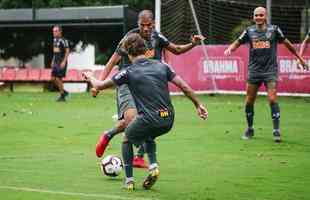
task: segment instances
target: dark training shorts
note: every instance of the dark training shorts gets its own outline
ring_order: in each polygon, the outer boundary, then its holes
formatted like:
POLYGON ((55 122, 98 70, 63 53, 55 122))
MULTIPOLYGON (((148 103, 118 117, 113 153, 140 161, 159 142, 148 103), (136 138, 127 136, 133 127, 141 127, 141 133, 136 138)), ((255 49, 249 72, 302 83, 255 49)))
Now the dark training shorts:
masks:
POLYGON ((117 88, 117 102, 118 118, 119 120, 124 118, 124 112, 129 109, 131 108, 136 109, 135 103, 130 91, 127 84, 123 84, 117 88))
POLYGON ((254 76, 249 76, 248 80, 246 81, 250 84, 255 85, 259 88, 262 84, 264 84, 266 88, 275 87, 276 87, 277 79, 277 75, 271 74, 269 75, 263 75, 252 77, 254 76))
POLYGON ((157 137, 169 132, 171 129, 173 125, 173 118, 169 119, 165 119, 168 120, 160 126, 153 123, 148 122, 147 120, 143 118, 143 115, 137 115, 137 116, 128 126, 125 131, 125 134, 128 139, 128 141, 137 146, 140 145, 146 141, 150 140, 154 140, 157 137))
POLYGON ((54 77, 62 78, 66 76, 67 67, 62 68, 58 65, 54 65, 52 68, 51 76, 52 75, 54 77))

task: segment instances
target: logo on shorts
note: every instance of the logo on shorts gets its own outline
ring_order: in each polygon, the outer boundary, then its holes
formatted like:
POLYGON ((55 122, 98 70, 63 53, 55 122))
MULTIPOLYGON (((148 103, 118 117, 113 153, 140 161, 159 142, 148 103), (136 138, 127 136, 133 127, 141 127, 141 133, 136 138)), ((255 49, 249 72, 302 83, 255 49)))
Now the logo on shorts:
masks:
POLYGON ((160 109, 159 112, 159 116, 162 118, 166 118, 170 116, 168 115, 170 115, 168 110, 166 109, 160 109))

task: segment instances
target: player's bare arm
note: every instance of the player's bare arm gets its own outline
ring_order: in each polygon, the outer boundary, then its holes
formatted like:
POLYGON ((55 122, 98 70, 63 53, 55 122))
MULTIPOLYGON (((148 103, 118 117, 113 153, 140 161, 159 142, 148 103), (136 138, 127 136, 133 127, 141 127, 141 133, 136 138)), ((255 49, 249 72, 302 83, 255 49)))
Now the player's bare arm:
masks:
POLYGON ((232 54, 231 53, 237 49, 238 49, 241 44, 239 41, 240 40, 236 40, 224 51, 224 55, 228 56, 232 54))
MULTIPOLYGON (((105 66, 105 67, 100 77, 100 80, 104 80, 108 77, 111 72, 113 68, 113 67, 117 65, 121 59, 121 56, 119 54, 115 53, 113 53, 113 54, 105 66)), ((95 88, 91 88, 91 93, 93 97, 96 97, 100 91, 95 88)))
POLYGON ((192 101, 195 106, 197 110, 198 115, 203 119, 207 119, 208 115, 208 111, 207 110, 203 105, 198 99, 195 95, 193 90, 180 76, 176 75, 172 80, 171 82, 179 88, 180 88, 185 95, 192 101))
POLYGON ((69 54, 70 51, 69 48, 65 48, 65 53, 64 58, 60 65, 61 68, 64 68, 67 62, 67 61, 69 54))
POLYGON ((301 64, 297 66, 300 68, 300 65, 304 68, 302 69, 308 70, 309 68, 304 59, 299 55, 294 47, 291 42, 287 39, 286 38, 283 42, 283 43, 286 47, 298 60, 299 62, 301 64))
POLYGON ((118 64, 121 59, 121 56, 119 54, 115 53, 113 53, 113 54, 110 58, 106 65, 105 66, 105 67, 101 75, 100 80, 104 80, 108 77, 112 70, 114 66, 118 64))
POLYGON ((194 47, 198 45, 201 41, 205 40, 205 37, 201 35, 194 35, 193 37, 192 35, 191 41, 190 43, 182 45, 178 45, 171 42, 169 44, 166 48, 166 49, 174 54, 178 55, 186 52, 190 50, 194 47))
POLYGON ((307 43, 309 43, 310 41, 310 37, 307 35, 305 39, 303 41, 300 48, 299 55, 302 56, 303 56, 304 52, 307 48, 307 43))
POLYGON ((86 81, 88 81, 92 86, 92 87, 96 89, 97 91, 102 90, 113 87, 114 85, 115 87, 115 83, 111 80, 113 79, 108 78, 108 79, 101 81, 102 80, 98 80, 94 77, 93 77, 92 73, 88 72, 84 72, 82 75, 86 81))

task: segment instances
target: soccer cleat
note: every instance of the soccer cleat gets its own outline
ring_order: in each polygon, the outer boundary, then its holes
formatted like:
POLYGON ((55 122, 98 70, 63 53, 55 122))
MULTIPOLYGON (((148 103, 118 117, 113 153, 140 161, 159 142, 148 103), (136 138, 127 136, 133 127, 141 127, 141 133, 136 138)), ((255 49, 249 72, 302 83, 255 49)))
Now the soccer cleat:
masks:
POLYGON ((280 143, 281 142, 281 138, 280 131, 278 130, 274 130, 273 132, 274 140, 276 143, 280 143))
POLYGON ((142 186, 144 186, 142 187, 146 190, 152 189, 150 188, 155 184, 159 177, 160 172, 159 171, 158 167, 156 167, 154 168, 150 170, 149 169, 149 174, 144 181, 142 186))
POLYGON ((65 97, 61 95, 62 96, 60 96, 55 100, 58 102, 65 102, 66 101, 65 97))
POLYGON ((126 181, 123 187, 125 189, 128 191, 134 191, 135 189, 135 185, 134 181, 128 181, 127 183, 126 181))
POLYGON ((148 168, 148 166, 145 162, 144 158, 139 156, 135 156, 133 160, 133 167, 138 168, 148 168))
POLYGON ((103 153, 104 155, 105 150, 109 143, 110 139, 107 135, 105 131, 100 137, 98 142, 96 146, 96 153, 97 157, 102 157, 103 153))
POLYGON ((254 135, 254 129, 252 128, 247 128, 243 136, 242 135, 242 139, 246 140, 251 139, 254 135))

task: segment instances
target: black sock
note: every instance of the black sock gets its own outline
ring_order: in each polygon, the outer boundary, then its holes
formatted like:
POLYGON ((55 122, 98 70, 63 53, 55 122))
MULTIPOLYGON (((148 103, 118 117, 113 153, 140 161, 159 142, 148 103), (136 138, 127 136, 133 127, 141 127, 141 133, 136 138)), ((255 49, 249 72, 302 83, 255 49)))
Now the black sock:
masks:
POLYGON ((253 128, 253 124, 254 112, 254 106, 250 104, 246 104, 245 109, 247 123, 249 128, 253 128))
POLYGON ((154 140, 150 140, 146 141, 144 145, 145 145, 145 150, 148 156, 149 162, 151 164, 157 163, 156 150, 156 144, 154 140))
POLYGON ((273 129, 275 130, 279 130, 280 118, 280 108, 278 103, 271 103, 270 106, 271 110, 271 114, 273 122, 273 129))
POLYGON ((133 159, 133 145, 129 142, 123 142, 122 145, 122 153, 124 164, 126 177, 128 178, 133 177, 133 165, 132 167, 133 159))
POLYGON ((143 158, 145 153, 144 145, 140 145, 137 152, 137 156, 143 158))
POLYGON ((106 133, 106 134, 109 138, 110 139, 111 139, 120 132, 116 129, 118 128, 113 128, 106 133))

